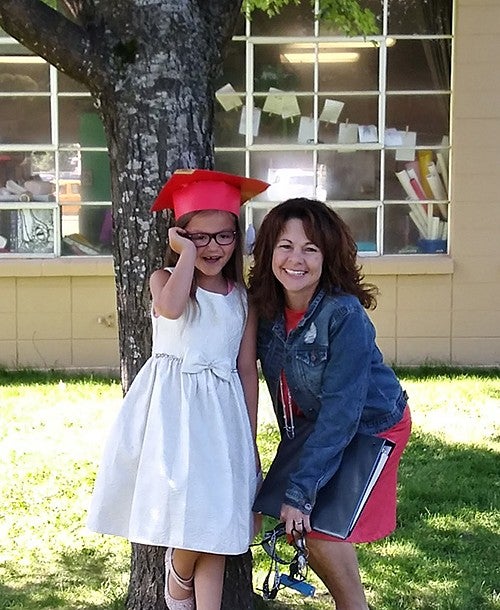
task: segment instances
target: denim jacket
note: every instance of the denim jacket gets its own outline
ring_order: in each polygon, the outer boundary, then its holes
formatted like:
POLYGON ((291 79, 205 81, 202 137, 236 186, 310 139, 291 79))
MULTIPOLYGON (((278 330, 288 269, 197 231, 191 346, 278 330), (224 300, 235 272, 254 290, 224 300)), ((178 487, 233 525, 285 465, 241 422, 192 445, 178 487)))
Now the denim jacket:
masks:
POLYGON ((334 474, 340 463, 343 451, 356 432, 371 434, 380 433, 396 424, 402 417, 407 397, 392 369, 383 363, 383 357, 375 342, 375 329, 362 305, 355 296, 340 294, 328 295, 320 289, 312 299, 304 317, 295 329, 286 337, 284 315, 272 321, 259 320, 257 347, 263 373, 268 386, 279 425, 284 428, 279 386, 280 371, 284 369, 291 396, 307 419, 316 422, 313 430, 303 447, 298 467, 290 476, 284 502, 299 509, 305 514, 310 514, 315 502, 317 492, 334 474))

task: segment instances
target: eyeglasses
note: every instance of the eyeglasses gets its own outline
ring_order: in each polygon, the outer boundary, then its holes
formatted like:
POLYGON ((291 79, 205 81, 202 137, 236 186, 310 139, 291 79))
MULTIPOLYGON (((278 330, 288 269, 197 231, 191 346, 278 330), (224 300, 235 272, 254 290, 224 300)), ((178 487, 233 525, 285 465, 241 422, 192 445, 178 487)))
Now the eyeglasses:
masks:
POLYGON ((238 231, 221 231, 216 233, 206 233, 202 232, 194 233, 186 233, 186 237, 194 243, 196 247, 204 247, 208 245, 213 238, 217 244, 221 246, 227 246, 232 244, 235 240, 238 231))

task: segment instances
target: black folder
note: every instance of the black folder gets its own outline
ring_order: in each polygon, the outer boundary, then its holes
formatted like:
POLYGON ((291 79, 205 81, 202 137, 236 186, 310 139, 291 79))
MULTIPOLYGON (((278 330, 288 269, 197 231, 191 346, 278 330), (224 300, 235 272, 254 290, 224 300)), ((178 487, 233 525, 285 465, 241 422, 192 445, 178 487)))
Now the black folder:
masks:
MULTIPOLYGON (((324 487, 319 490, 311 516, 311 527, 317 531, 345 539, 349 536, 358 520, 372 490, 394 446, 392 442, 380 437, 357 433, 344 451, 341 463, 337 471, 324 487)), ((304 421, 297 427, 294 439, 285 438, 281 440, 276 454, 254 503, 253 511, 279 519, 280 509, 284 499, 289 476, 298 465, 302 446, 312 430, 313 423, 304 421)))

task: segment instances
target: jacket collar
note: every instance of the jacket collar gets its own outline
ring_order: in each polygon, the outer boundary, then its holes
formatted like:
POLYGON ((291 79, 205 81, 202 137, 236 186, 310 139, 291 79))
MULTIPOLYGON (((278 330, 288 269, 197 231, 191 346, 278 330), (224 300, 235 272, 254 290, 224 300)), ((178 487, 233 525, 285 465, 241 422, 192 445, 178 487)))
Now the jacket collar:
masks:
MULTIPOLYGON (((323 289, 319 289, 315 294, 309 304, 304 316, 296 328, 299 329, 310 319, 325 296, 325 292, 323 289)), ((275 320, 272 326, 272 332, 286 342, 284 311, 275 320)))

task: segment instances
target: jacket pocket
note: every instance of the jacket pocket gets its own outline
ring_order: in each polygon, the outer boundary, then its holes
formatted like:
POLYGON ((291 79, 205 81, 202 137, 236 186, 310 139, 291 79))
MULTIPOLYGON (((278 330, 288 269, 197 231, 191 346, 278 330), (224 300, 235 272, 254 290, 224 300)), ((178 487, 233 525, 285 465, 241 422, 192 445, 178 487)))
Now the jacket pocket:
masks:
POLYGON ((327 356, 327 350, 325 347, 315 346, 317 347, 312 346, 306 350, 297 350, 296 355, 297 359, 302 363, 309 367, 315 367, 320 366, 326 362, 327 356))

